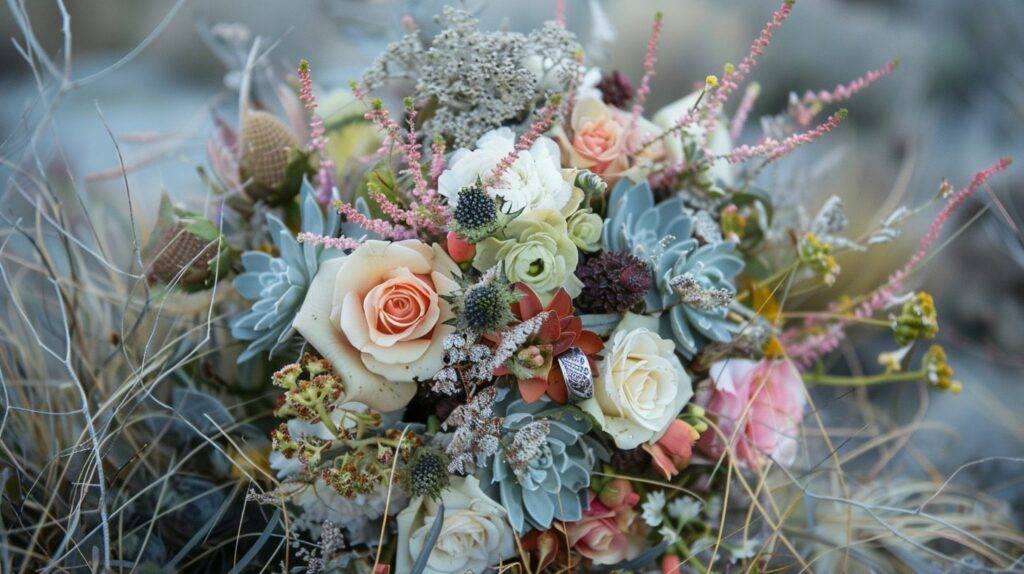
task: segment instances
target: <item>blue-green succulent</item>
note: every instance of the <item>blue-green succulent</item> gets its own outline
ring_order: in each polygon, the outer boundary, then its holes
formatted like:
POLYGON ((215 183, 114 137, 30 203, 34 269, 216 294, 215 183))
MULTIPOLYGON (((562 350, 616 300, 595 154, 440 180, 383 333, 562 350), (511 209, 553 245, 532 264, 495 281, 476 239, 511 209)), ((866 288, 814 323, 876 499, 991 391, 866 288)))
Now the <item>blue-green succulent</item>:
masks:
MULTIPOLYGON (((310 243, 300 244, 290 229, 275 215, 268 213, 266 217, 272 240, 279 253, 277 257, 261 251, 247 251, 241 257, 245 271, 236 277, 233 285, 244 298, 255 301, 249 311, 233 320, 230 326, 233 338, 251 342, 238 357, 239 364, 264 351, 272 352, 288 340, 293 333, 292 322, 305 297, 309 285, 322 262, 344 254, 341 250, 314 245, 310 243)), ((323 235, 334 235, 339 228, 339 214, 329 209, 326 217, 316 200, 316 192, 307 181, 302 185, 300 201, 301 231, 323 235)))
POLYGON ((611 191, 603 234, 603 246, 606 251, 625 251, 649 263, 655 277, 643 300, 648 312, 665 309, 661 319, 662 336, 673 338, 677 344, 677 351, 690 358, 708 341, 725 343, 731 340, 733 327, 726 317, 729 303, 735 294, 734 278, 743 269, 743 260, 735 254, 735 244, 725 241, 703 245, 693 236, 694 222, 679 196, 656 204, 652 191, 647 182, 636 184, 624 178, 611 191))
POLYGON ((580 520, 586 506, 591 469, 595 462, 595 451, 584 442, 584 435, 591 430, 590 420, 579 410, 554 404, 545 397, 533 403, 526 403, 520 399, 512 400, 504 410, 502 448, 482 470, 481 483, 497 486, 502 505, 507 509, 510 522, 517 532, 522 533, 529 527, 547 530, 555 519, 570 522, 580 520))

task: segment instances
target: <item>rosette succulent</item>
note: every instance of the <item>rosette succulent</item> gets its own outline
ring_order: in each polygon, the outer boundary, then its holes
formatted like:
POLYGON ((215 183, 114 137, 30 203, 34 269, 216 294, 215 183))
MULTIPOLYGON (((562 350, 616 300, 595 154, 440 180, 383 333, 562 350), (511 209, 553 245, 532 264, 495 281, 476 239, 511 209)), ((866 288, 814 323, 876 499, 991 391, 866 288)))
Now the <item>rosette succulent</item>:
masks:
POLYGON ((734 252, 736 246, 731 242, 702 244, 693 236, 694 222, 679 196, 655 205, 653 193, 647 182, 636 184, 622 179, 611 191, 603 236, 604 249, 608 251, 627 251, 652 266, 654 279, 644 298, 648 313, 665 308, 661 318, 661 334, 676 340, 678 352, 691 358, 707 340, 725 343, 732 339, 731 325, 726 317, 728 306, 735 293, 734 278, 742 270, 743 262, 734 252))
POLYGON ((528 526, 543 530, 550 527, 554 519, 570 522, 580 520, 587 501, 590 473, 595 457, 593 450, 583 442, 583 436, 592 429, 589 419, 573 407, 559 407, 545 399, 529 404, 517 399, 508 404, 504 411, 502 449, 494 456, 490 465, 482 469, 482 483, 497 485, 501 502, 508 512, 509 521, 517 532, 524 533, 528 526))
MULTIPOLYGON (((279 253, 276 257, 261 251, 248 251, 241 256, 245 271, 234 280, 235 289, 244 297, 254 302, 249 311, 232 321, 231 330, 233 338, 250 342, 237 361, 241 363, 264 351, 272 352, 289 338, 293 332, 292 323, 313 278, 322 262, 344 254, 341 250, 300 243, 280 219, 268 213, 266 217, 274 245, 279 253)), ((305 181, 301 193, 301 224, 303 232, 333 235, 339 227, 339 215, 331 209, 325 217, 316 200, 316 191, 305 181)))

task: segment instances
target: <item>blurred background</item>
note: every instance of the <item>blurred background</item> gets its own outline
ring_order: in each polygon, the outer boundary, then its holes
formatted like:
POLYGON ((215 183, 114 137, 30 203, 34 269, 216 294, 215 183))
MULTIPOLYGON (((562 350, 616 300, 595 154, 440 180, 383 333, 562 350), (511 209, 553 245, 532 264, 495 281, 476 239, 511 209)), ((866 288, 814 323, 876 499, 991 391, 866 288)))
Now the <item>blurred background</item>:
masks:
MULTIPOLYGON (((53 110, 41 103, 36 78, 12 42, 0 42, 0 159, 17 162, 32 148, 89 203, 118 207, 125 201, 117 151, 131 168, 128 179, 145 221, 153 221, 160 189, 185 202, 206 193, 195 169, 203 164, 212 110, 231 110, 224 66, 203 42, 201 30, 216 22, 240 23, 274 47, 268 56, 289 72, 302 57, 311 61, 317 83, 328 88, 348 85, 386 44, 401 35, 400 17, 410 15, 425 28, 444 2, 371 0, 190 0, 91 0, 69 3, 74 77, 84 78, 129 56, 116 70, 61 96, 53 110), (31 130, 40 116, 53 112, 53 130, 42 139, 31 130)), ((937 194, 942 177, 962 186, 973 173, 1004 154, 1024 159, 1024 3, 1020 0, 799 0, 791 20, 780 30, 752 76, 763 88, 753 117, 783 111, 790 93, 830 88, 900 57, 898 70, 849 102, 849 122, 814 146, 799 151, 791 161, 798 167, 829 166, 809 188, 785 190, 814 208, 832 194, 844 198, 854 232, 876 224, 878 207, 895 194, 914 206, 937 194)), ((851 402, 871 400, 889 425, 921 423, 898 455, 881 462, 893 473, 939 479, 966 462, 992 456, 1024 457, 1024 235, 1024 172, 1017 164, 971 201, 950 231, 959 235, 916 275, 912 284, 935 294, 940 312, 940 338, 965 389, 960 396, 932 393, 924 400, 914 389, 886 388, 857 393, 821 392, 817 408, 828 423, 859 428, 867 423, 849 414, 851 402)), ((568 24, 588 47, 588 55, 606 69, 620 69, 638 82, 647 37, 655 11, 665 11, 665 28, 649 111, 680 97, 728 61, 739 61, 776 4, 759 0, 566 0, 568 24), (607 42, 595 45, 595 22, 607 42)), ((876 250, 833 288, 838 292, 864 293, 906 259, 930 218, 924 214, 908 226, 901 241, 876 250)), ((8 0, 8 5, 23 5, 37 37, 25 38, 8 10, 0 19, 0 35, 23 46, 33 42, 62 62, 61 14, 56 2, 8 0)), ((478 12, 483 26, 525 30, 554 15, 554 0, 466 1, 458 3, 478 12)), ((1024 513, 1024 465, 1003 460, 969 466, 959 476, 1024 513)), ((874 355, 888 345, 888 335, 874 342, 861 336, 858 356, 837 351, 837 369, 877 371, 874 355)), ((760 137, 758 121, 749 122, 744 144, 760 137)), ((813 309, 815 300, 797 302, 813 309)))

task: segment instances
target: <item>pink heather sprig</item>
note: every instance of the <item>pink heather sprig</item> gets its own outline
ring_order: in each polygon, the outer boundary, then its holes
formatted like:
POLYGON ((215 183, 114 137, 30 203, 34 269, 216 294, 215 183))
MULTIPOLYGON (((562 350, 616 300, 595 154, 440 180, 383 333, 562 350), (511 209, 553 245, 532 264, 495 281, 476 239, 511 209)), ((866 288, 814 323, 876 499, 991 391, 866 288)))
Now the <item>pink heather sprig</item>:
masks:
POLYGON ((663 13, 659 11, 655 15, 647 45, 643 66, 644 74, 635 96, 635 102, 632 108, 628 134, 634 134, 644 107, 647 98, 651 90, 651 82, 656 73, 657 53, 658 46, 663 27, 663 13))
POLYGON ((422 202, 427 195, 429 185, 422 173, 422 164, 421 145, 418 139, 415 124, 418 112, 411 99, 406 99, 405 103, 407 127, 404 151, 407 162, 408 170, 411 174, 414 182, 413 195, 422 202))
POLYGON ((757 58, 762 55, 770 43, 774 33, 790 15, 795 0, 784 0, 782 6, 774 12, 771 18, 765 25, 751 46, 748 54, 737 66, 727 65, 719 86, 703 110, 701 124, 705 126, 707 139, 714 133, 717 125, 717 113, 728 100, 730 96, 739 86, 757 64, 757 58))
POLYGON ((358 248, 361 243, 360 241, 349 237, 334 237, 317 234, 309 232, 302 232, 297 235, 296 240, 300 243, 304 243, 336 249, 345 250, 358 248))
POLYGON ((849 99, 857 93, 865 89, 877 81, 891 74, 899 64, 899 59, 893 59, 883 67, 869 72, 849 83, 838 85, 830 91, 809 91, 793 105, 792 113, 799 125, 806 126, 818 112, 822 104, 831 104, 841 102, 849 99))
POLYGON ((392 223, 384 220, 367 217, 358 211, 355 207, 348 203, 337 200, 333 203, 338 212, 344 216, 351 222, 361 227, 366 230, 388 238, 397 240, 415 238, 416 236, 415 232, 404 226, 392 223))
POLYGON ((836 128, 845 118, 848 112, 844 107, 831 116, 824 122, 812 130, 792 135, 781 141, 769 138, 757 145, 752 146, 748 145, 740 146, 724 156, 729 163, 734 164, 758 157, 765 157, 767 162, 773 161, 791 152, 797 147, 814 141, 836 128))
MULTIPOLYGON (((890 303, 899 291, 903 288, 905 280, 923 261, 938 241, 943 227, 961 205, 994 175, 1007 169, 1012 163, 1012 157, 1003 157, 983 170, 976 173, 968 185, 950 195, 946 204, 933 220, 915 252, 902 267, 891 274, 885 283, 874 290, 853 311, 854 318, 860 319, 870 317, 890 303)), ((823 332, 786 345, 787 354, 804 367, 808 367, 820 357, 835 349, 845 337, 845 328, 850 321, 840 320, 828 325, 823 332)), ((783 343, 797 339, 797 331, 807 327, 806 323, 803 327, 798 327, 787 331, 783 336, 783 343)), ((831 311, 838 310, 834 305, 831 311)), ((949 187, 944 181, 943 187, 949 187)))
POLYGON ((436 136, 432 144, 432 155, 430 171, 430 177, 435 186, 440 176, 444 171, 446 162, 445 158, 446 144, 442 136, 436 136))
POLYGON ((382 192, 378 190, 373 190, 368 195, 370 199, 374 200, 384 213, 393 220, 410 226, 414 232, 418 232, 422 230, 435 235, 441 234, 443 230, 439 225, 417 210, 418 205, 414 204, 412 209, 406 209, 398 205, 392 201, 382 192))
POLYGON ((760 94, 760 85, 757 83, 751 83, 746 89, 738 107, 733 116, 730 126, 730 138, 734 143, 740 137, 755 103, 760 94))
POLYGON ((507 170, 512 167, 521 153, 531 148, 538 138, 550 128, 559 109, 562 99, 560 95, 556 94, 551 96, 548 102, 542 109, 539 118, 532 123, 528 131, 521 135, 513 148, 498 164, 493 171, 483 183, 483 188, 490 188, 499 182, 507 170))
POLYGON ((327 141, 326 132, 323 120, 316 112, 317 104, 313 90, 309 62, 303 58, 299 65, 298 72, 300 83, 300 100, 310 115, 310 147, 317 152, 320 162, 317 179, 318 186, 317 201, 325 208, 330 202, 334 186, 334 175, 335 165, 326 149, 327 141))
MULTIPOLYGON (((382 148, 393 145, 399 150, 413 179, 414 185, 412 192, 415 201, 413 207, 423 207, 423 212, 412 210, 419 221, 417 227, 427 229, 438 229, 436 222, 446 222, 449 216, 436 190, 431 188, 422 173, 422 154, 418 136, 415 129, 415 123, 418 112, 409 98, 404 102, 407 113, 408 128, 404 137, 402 127, 391 116, 380 100, 376 99, 368 104, 369 109, 364 117, 375 124, 386 136, 382 148)), ((366 103, 366 92, 353 82, 352 91, 361 102, 366 103)))
POLYGON ((923 261, 925 257, 938 240, 943 226, 960 206, 994 175, 1007 169, 1012 163, 1012 157, 1003 157, 985 169, 976 173, 968 185, 951 195, 943 208, 932 222, 927 233, 921 238, 918 249, 911 257, 902 268, 893 273, 888 283, 900 283, 923 261))
POLYGON ((555 0, 555 22, 560 25, 564 27, 567 21, 566 18, 566 5, 565 0, 555 0))

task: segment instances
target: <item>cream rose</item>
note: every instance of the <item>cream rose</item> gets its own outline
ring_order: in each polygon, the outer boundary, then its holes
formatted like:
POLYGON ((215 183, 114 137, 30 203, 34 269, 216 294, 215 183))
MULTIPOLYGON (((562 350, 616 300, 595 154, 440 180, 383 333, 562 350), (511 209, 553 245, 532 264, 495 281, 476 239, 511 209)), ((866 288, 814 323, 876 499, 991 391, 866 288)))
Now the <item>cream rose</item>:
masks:
POLYGON ((359 402, 379 411, 388 412, 404 407, 416 392, 415 380, 432 378, 443 366, 442 339, 454 329, 444 323, 452 317, 450 306, 442 297, 459 289, 454 277, 459 269, 438 245, 429 246, 417 240, 407 240, 392 243, 373 240, 364 243, 349 256, 324 261, 312 282, 293 326, 331 363, 344 382, 347 400, 359 402))
MULTIPOLYGON (((431 552, 423 574, 452 574, 481 573, 516 554, 514 534, 507 520, 505 509, 482 491, 476 478, 469 476, 463 478, 453 478, 449 487, 442 492, 441 497, 445 510, 441 532, 431 552)), ((396 560, 396 572, 410 572, 414 561, 424 549, 429 532, 438 511, 438 503, 428 498, 417 497, 397 516, 398 544, 396 560)))
MULTIPOLYGON (((560 152, 557 144, 548 137, 539 137, 528 150, 521 151, 512 165, 504 171, 498 182, 488 188, 488 193, 503 200, 503 210, 510 213, 522 210, 528 211, 540 208, 562 210, 572 197, 572 185, 563 178, 560 162, 560 152)), ((515 135, 510 128, 499 128, 482 135, 477 142, 476 149, 459 149, 453 155, 446 170, 438 178, 438 192, 446 198, 452 207, 456 206, 459 191, 491 176, 502 160, 512 153, 515 147, 515 135)))
POLYGON ((674 343, 657 335, 657 318, 627 313, 611 336, 599 364, 593 397, 581 403, 581 407, 595 418, 602 429, 611 435, 617 447, 624 449, 632 449, 643 443, 654 441, 662 435, 693 395, 690 379, 674 351, 674 343))
MULTIPOLYGON (((683 117, 690 111, 699 96, 699 92, 694 92, 664 107, 653 116, 653 123, 663 129, 670 129, 683 117)), ((705 129, 695 122, 683 130, 683 134, 675 134, 665 139, 668 158, 673 164, 683 161, 683 149, 685 141, 701 141, 705 136, 705 129)), ((710 149, 717 155, 727 155, 732 149, 732 144, 728 129, 728 123, 724 116, 719 116, 716 129, 710 140, 710 149)), ((720 180, 726 185, 731 185, 736 182, 732 167, 725 159, 717 159, 710 168, 710 174, 715 180, 720 180)))

